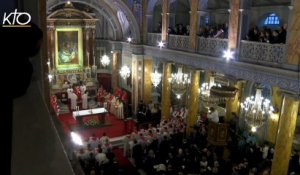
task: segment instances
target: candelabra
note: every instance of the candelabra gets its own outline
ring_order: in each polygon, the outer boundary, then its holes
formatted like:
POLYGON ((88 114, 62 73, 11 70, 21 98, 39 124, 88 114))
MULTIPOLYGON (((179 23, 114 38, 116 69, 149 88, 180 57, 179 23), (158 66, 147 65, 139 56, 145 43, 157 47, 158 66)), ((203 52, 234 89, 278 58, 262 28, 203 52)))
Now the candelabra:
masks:
POLYGON ((262 89, 258 88, 256 91, 255 97, 253 96, 245 98, 247 99, 242 103, 241 104, 241 109, 240 113, 241 117, 243 117, 248 125, 251 127, 251 131, 254 132, 256 132, 257 128, 261 127, 265 122, 268 117, 272 114, 274 110, 273 106, 270 105, 270 100, 263 97, 262 96, 262 89))
POLYGON ((173 93, 175 94, 178 99, 180 99, 182 95, 186 92, 188 82, 189 84, 190 82, 189 75, 185 73, 183 73, 182 68, 183 67, 179 67, 177 73, 171 74, 171 78, 168 80, 170 81, 173 93))

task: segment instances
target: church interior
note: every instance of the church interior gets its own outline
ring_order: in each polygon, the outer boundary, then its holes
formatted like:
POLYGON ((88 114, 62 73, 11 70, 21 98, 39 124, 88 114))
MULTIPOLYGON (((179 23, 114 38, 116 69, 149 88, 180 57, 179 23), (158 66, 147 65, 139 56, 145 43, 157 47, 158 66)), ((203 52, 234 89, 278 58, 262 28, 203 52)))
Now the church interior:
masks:
POLYGON ((31 14, 33 22, 37 23, 44 33, 43 42, 40 52, 33 61, 34 73, 31 84, 25 96, 15 100, 12 165, 12 173, 26 175, 72 175, 207 175, 300 175, 300 31, 300 0, 68 0, 46 0, 16 1, 4 5, 9 9, 17 7, 31 14))

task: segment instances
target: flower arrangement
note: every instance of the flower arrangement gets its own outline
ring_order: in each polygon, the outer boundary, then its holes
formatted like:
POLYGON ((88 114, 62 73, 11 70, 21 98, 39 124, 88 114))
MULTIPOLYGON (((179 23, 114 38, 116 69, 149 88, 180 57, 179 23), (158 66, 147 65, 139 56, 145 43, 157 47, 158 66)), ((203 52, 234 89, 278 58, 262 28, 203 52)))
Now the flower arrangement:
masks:
POLYGON ((83 122, 85 126, 95 126, 100 125, 100 122, 97 116, 93 116, 91 117, 87 117, 83 119, 83 122))

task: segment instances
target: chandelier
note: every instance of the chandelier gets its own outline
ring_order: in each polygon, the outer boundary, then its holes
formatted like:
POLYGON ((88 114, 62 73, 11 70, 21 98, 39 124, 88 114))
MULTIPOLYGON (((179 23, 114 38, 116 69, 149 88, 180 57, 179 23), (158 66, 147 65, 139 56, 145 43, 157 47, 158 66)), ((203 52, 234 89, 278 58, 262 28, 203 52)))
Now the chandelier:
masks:
POLYGON ((130 72, 131 74, 129 67, 127 65, 123 65, 125 66, 121 66, 123 67, 121 68, 119 74, 120 72, 121 77, 125 80, 126 79, 130 76, 130 72))
POLYGON ((224 86, 218 83, 215 83, 215 77, 211 76, 210 79, 209 83, 204 83, 202 84, 200 90, 199 88, 200 93, 200 97, 204 103, 205 106, 208 107, 214 106, 219 104, 221 103, 225 103, 228 99, 233 98, 234 98, 237 91, 237 88, 228 85, 224 86))
POLYGON ((110 64, 110 60, 108 56, 106 55, 104 55, 102 56, 100 61, 103 66, 105 67, 109 65, 110 64))
POLYGON ((169 80, 171 84, 173 93, 175 94, 178 99, 180 99, 183 94, 185 93, 187 88, 186 87, 188 83, 190 83, 189 75, 185 73, 182 72, 182 67, 179 67, 177 73, 175 73, 171 74, 171 78, 169 80))
POLYGON ((162 76, 163 75, 156 70, 158 69, 155 69, 155 71, 151 73, 151 80, 154 87, 156 87, 160 84, 162 76))
POLYGON ((270 100, 263 97, 262 96, 262 89, 260 88, 259 87, 256 91, 255 97, 253 96, 245 98, 247 99, 242 103, 241 104, 241 117, 245 117, 244 118, 247 124, 251 127, 251 131, 254 132, 256 132, 257 128, 261 127, 265 122, 268 117, 272 114, 274 110, 273 106, 270 105, 270 100))

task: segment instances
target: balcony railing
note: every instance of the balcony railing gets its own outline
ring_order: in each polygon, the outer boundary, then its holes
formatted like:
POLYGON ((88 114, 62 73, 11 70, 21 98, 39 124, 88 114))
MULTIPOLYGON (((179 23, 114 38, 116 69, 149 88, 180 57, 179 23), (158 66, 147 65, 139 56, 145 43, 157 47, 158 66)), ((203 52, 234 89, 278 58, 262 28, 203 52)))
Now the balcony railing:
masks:
POLYGON ((197 47, 197 52, 201 54, 206 55, 218 57, 222 57, 224 49, 225 50, 227 50, 228 45, 228 41, 227 39, 211 38, 198 37, 197 42, 198 42, 197 47))
POLYGON ((161 40, 161 33, 148 33, 147 36, 147 45, 153 46, 157 46, 158 44, 161 40))
POLYGON ((188 51, 189 49, 189 36, 179 35, 169 35, 167 45, 167 47, 173 49, 177 50, 181 50, 188 51))
MULTIPOLYGON (((286 49, 286 44, 274 44, 255 42, 245 41, 241 41, 240 46, 239 56, 238 60, 240 61, 256 63, 264 64, 269 65, 276 65, 286 63, 286 57, 285 59, 286 49)), ((228 46, 228 39, 211 38, 197 37, 197 45, 196 52, 203 55, 207 55, 217 57, 222 57, 224 50, 227 50, 228 46)), ((189 36, 175 35, 169 35, 168 38, 166 47, 172 49, 178 50, 189 51, 189 36)), ((161 41, 161 33, 148 33, 148 40, 147 44, 151 46, 157 46, 159 41, 161 41)))
POLYGON ((286 63, 286 57, 285 59, 286 49, 286 45, 284 44, 273 44, 256 42, 242 41, 241 40, 240 51, 240 59, 238 60, 249 62, 262 63, 262 64, 266 63, 279 64, 286 63))

